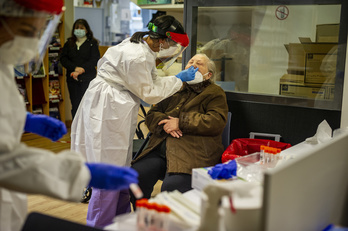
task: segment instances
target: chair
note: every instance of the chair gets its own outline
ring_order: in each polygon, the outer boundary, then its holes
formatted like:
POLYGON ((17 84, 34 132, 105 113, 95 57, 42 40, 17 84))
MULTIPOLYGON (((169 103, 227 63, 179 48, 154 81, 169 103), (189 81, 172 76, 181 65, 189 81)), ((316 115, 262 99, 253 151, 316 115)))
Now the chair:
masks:
POLYGON ((146 138, 141 140, 141 142, 142 140, 141 145, 138 150, 137 149, 135 153, 133 150, 133 158, 132 158, 133 160, 137 158, 137 157, 143 150, 147 145, 149 140, 152 133, 150 132, 149 131, 146 138))
POLYGON ((222 134, 222 142, 224 146, 225 151, 226 150, 230 143, 230 133, 231 123, 231 119, 232 113, 230 112, 228 112, 227 118, 227 122, 222 134))
POLYGON ((58 218, 39 213, 35 212, 31 212, 27 217, 24 225, 21 231, 102 231, 102 229, 97 228, 88 226, 81 224, 58 218))
POLYGON ((136 135, 138 139, 133 139, 133 158, 139 153, 139 149, 140 151, 143 149, 143 145, 146 141, 146 140, 143 133, 141 129, 141 124, 145 122, 146 112, 144 105, 147 106, 144 101, 140 104, 140 108, 141 110, 143 115, 138 114, 140 115, 139 116, 143 118, 140 122, 139 120, 136 130, 136 135))
POLYGON ((249 138, 254 139, 258 138, 259 139, 268 139, 272 138, 276 141, 279 142, 281 138, 281 135, 279 134, 274 134, 264 133, 250 132, 249 134, 249 138))

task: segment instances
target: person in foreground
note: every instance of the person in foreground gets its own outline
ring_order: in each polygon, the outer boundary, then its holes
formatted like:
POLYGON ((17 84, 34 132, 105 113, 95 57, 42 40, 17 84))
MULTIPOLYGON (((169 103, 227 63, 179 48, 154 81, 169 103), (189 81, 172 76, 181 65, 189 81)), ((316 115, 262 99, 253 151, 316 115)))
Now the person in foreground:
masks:
MULTIPOLYGON (((219 163, 222 154, 224 150, 222 143, 222 133, 227 121, 228 107, 225 92, 218 86, 214 83, 215 67, 214 62, 209 59, 205 54, 198 54, 191 58, 185 68, 186 70, 192 66, 199 69, 194 80, 186 83, 183 89, 172 96, 153 106, 149 111, 145 119, 146 124, 152 134, 149 140, 149 143, 142 153, 132 161, 132 168, 136 170, 139 174, 139 185, 143 192, 145 198, 150 198, 154 186, 158 180, 164 180, 160 191, 170 191, 177 190, 183 193, 191 189, 191 176, 193 168, 212 166, 219 163)), ((135 207, 135 198, 131 193, 131 202, 135 207)))
MULTIPOLYGON (((120 167, 108 164, 86 163, 79 153, 67 151, 58 154, 42 149, 28 147, 20 142, 23 131, 32 132, 57 141, 66 131, 66 126, 61 122, 44 115, 35 115, 26 112, 25 103, 17 88, 14 76, 14 65, 27 63, 38 56, 38 45, 41 37, 41 42, 45 43, 44 38, 49 39, 49 29, 55 29, 54 21, 58 22, 63 6, 63 0, 0 0, 0 109, 0 221, 0 231, 17 231, 21 229, 27 213, 27 202, 25 193, 40 194, 60 199, 79 202, 81 195, 81 189, 89 185, 96 188, 113 190, 128 188, 129 184, 137 182, 137 172, 130 168, 120 167), (45 29, 48 16, 53 16, 52 20, 45 29)), ((42 50, 48 48, 43 46, 42 50)))
MULTIPOLYGON (((183 81, 188 81, 194 79, 195 73, 198 69, 191 68, 181 72, 175 76, 157 77, 156 61, 157 57, 163 57, 160 53, 165 53, 166 57, 177 57, 176 53, 170 52, 182 51, 189 43, 188 37, 180 23, 173 16, 165 15, 157 18, 148 26, 149 32, 137 32, 116 46, 110 47, 98 62, 97 69, 97 76, 90 84, 82 100, 72 124, 71 133, 71 148, 85 155, 88 162, 105 162, 129 167, 132 157, 132 146, 136 129, 138 112, 141 100, 149 104, 155 104, 177 92, 183 85, 183 81)), ((128 190, 113 192, 93 189, 93 193, 89 202, 87 216, 87 224, 91 226, 104 227, 111 223, 116 215, 131 212, 128 190)))

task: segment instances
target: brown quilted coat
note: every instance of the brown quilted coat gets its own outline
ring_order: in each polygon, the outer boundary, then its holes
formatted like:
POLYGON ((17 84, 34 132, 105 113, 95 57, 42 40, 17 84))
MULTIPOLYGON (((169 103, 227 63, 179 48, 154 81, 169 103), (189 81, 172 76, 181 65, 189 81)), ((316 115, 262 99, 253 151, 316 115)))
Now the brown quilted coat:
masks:
POLYGON ((184 173, 191 174, 193 168, 212 166, 220 162, 221 156, 224 150, 221 135, 226 124, 228 109, 225 92, 217 85, 208 80, 201 83, 193 85, 185 84, 183 89, 172 96, 153 106, 147 114, 145 122, 152 134, 147 147, 132 163, 134 163, 145 156, 165 139, 166 139, 166 147, 167 169, 167 173, 184 173), (169 116, 179 118, 179 129, 183 132, 183 136, 179 138, 174 138, 163 131, 163 125, 157 126, 158 122, 169 116))

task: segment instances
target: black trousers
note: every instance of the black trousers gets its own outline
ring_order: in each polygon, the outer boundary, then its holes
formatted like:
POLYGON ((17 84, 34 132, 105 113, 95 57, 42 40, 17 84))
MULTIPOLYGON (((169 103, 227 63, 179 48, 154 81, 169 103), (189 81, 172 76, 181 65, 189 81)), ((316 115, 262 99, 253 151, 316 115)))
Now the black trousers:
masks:
MULTIPOLYGON (((163 155, 159 150, 154 150, 145 157, 131 166, 138 172, 139 176, 139 186, 143 192, 145 198, 149 199, 153 190, 154 185, 156 184, 158 180, 163 180, 161 191, 172 191, 177 190, 183 193, 192 189, 191 184, 191 174, 176 174, 172 173, 170 174, 166 174, 167 167, 166 166, 166 159, 163 155)), ((136 199, 130 190, 131 202, 133 205, 134 210, 136 210, 135 203, 136 199)))
POLYGON ((67 82, 72 108, 71 110, 72 118, 74 118, 77 110, 82 99, 84 94, 86 91, 88 87, 90 82, 89 81, 85 82, 77 81, 69 81, 67 82))

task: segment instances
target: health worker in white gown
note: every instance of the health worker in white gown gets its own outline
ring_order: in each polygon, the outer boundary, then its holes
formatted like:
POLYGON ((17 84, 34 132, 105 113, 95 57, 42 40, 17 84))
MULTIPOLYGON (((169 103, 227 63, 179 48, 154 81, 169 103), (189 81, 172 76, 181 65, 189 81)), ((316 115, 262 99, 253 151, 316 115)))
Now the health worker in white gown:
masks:
MULTIPOLYGON (((81 155, 70 150, 57 154, 47 150, 29 147, 20 142, 23 131, 32 132, 51 139, 55 141, 67 132, 65 125, 60 121, 45 115, 35 115, 26 112, 26 106, 24 100, 17 87, 15 78, 14 65, 27 63, 31 60, 39 64, 39 44, 44 44, 51 38, 59 21, 63 6, 63 0, 0 0, 0 231, 19 231, 24 223, 27 213, 27 198, 25 193, 40 194, 60 199, 79 202, 83 187, 90 186, 97 188, 110 189, 114 190, 128 188, 129 184, 137 182, 137 174, 134 170, 124 167, 120 167, 98 163, 98 164, 85 163, 81 155), (37 60, 33 59, 38 56, 37 60)), ((43 45, 40 51, 45 51, 47 47, 43 45)))
MULTIPOLYGON (((127 38, 121 43, 108 49, 97 65, 97 76, 90 84, 80 104, 72 124, 71 133, 71 149, 83 153, 88 162, 102 162, 126 166, 130 166, 132 155, 132 145, 137 123, 137 117, 141 100, 149 104, 155 104, 172 95, 182 88, 183 82, 193 80, 198 67, 185 70, 174 76, 161 77, 157 76, 156 62, 158 58, 169 66, 182 52, 189 45, 189 39, 182 26, 173 16, 165 15, 155 19, 153 23, 149 23, 147 32, 136 32, 131 38, 127 38)), ((91 198, 89 202, 87 217, 87 224, 96 227, 104 227, 110 224, 116 215, 130 212, 129 190, 114 192, 93 189, 91 198)))

